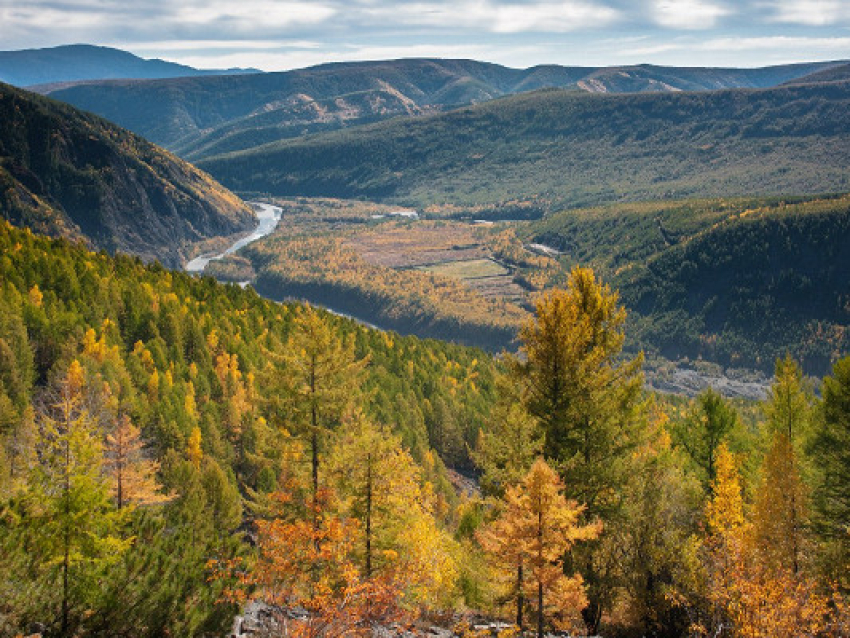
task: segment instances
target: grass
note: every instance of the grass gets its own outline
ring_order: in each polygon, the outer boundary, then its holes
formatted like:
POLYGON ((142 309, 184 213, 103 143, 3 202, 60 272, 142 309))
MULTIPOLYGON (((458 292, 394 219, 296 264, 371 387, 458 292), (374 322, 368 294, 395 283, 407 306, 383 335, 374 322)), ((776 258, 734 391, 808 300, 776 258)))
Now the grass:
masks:
POLYGON ((475 260, 452 261, 448 261, 427 265, 417 267, 417 269, 428 272, 432 274, 450 277, 462 280, 502 276, 509 274, 509 270, 497 262, 491 259, 473 259, 475 260))

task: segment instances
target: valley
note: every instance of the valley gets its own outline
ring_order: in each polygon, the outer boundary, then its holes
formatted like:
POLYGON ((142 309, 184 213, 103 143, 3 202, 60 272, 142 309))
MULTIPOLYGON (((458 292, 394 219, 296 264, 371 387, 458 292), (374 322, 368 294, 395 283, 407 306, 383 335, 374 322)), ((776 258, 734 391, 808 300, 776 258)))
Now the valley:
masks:
MULTIPOLYGON (((571 636, 690 638, 842 638, 850 624, 850 259, 850 67, 840 60, 746 68, 637 65, 505 67, 491 62, 431 58, 335 63, 279 72, 202 70, 103 47, 78 46, 0 53, 0 78, 50 78, 39 92, 0 85, 0 636, 157 638, 279 635, 288 638, 540 638, 571 636)), ((196 23, 244 27, 252 6, 193 12, 196 23)), ((253 50, 286 57, 339 18, 329 9, 305 43, 250 42, 253 50)), ((296 24, 301 5, 263 16, 296 24)), ((502 32, 513 8, 488 6, 502 32)), ((207 41, 215 51, 243 45, 217 36, 207 41)))

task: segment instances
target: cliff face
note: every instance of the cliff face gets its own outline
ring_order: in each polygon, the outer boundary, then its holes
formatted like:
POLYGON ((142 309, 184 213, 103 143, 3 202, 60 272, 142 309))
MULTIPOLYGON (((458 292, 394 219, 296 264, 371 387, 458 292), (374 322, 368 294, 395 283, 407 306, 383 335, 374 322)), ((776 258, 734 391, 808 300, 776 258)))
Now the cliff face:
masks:
POLYGON ((254 227, 254 215, 243 202, 204 173, 162 149, 98 117, 37 95, 0 83, 0 214, 17 225, 26 225, 41 233, 87 239, 93 246, 113 252, 117 250, 135 254, 147 260, 158 259, 167 266, 178 267, 185 259, 192 244, 215 236, 234 234, 254 227))

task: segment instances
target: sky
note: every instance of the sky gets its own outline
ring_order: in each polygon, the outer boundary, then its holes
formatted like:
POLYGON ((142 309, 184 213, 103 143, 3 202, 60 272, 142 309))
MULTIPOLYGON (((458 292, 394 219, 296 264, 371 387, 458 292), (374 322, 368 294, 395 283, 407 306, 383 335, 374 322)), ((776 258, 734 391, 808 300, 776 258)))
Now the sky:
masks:
POLYGON ((427 0, 407 2, 375 0, 0 0, 0 48, 11 50, 81 43, 117 47, 147 58, 161 58, 201 68, 251 67, 273 72, 328 62, 410 57, 471 58, 520 68, 541 64, 604 66, 649 63, 666 65, 751 67, 805 61, 850 59, 850 0, 427 0))

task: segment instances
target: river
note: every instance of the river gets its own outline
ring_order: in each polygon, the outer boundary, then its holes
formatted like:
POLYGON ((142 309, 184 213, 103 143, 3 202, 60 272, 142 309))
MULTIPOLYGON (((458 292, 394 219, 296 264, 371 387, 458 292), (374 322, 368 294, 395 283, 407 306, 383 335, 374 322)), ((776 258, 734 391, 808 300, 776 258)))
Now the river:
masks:
POLYGON ((251 234, 240 239, 220 254, 208 254, 197 257, 186 264, 185 269, 188 273, 198 274, 202 273, 210 261, 218 260, 272 233, 280 220, 283 211, 280 207, 258 202, 248 202, 255 210, 258 221, 258 226, 251 234))

